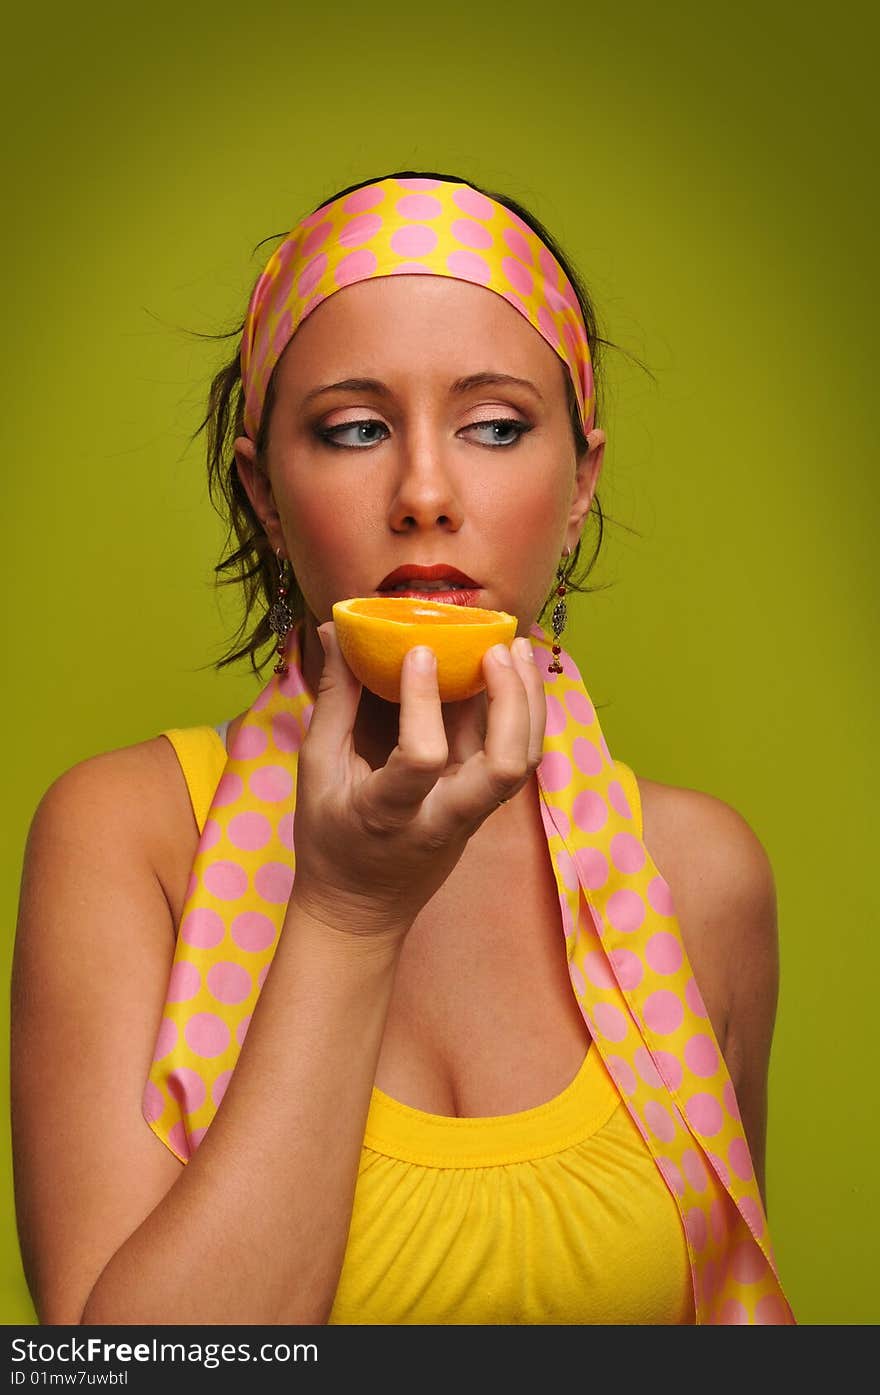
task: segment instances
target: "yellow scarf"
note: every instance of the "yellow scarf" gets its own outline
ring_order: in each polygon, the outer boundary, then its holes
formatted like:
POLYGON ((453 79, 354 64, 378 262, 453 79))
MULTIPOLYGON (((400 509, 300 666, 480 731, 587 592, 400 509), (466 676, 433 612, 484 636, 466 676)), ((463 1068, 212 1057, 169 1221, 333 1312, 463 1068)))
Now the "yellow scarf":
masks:
MULTIPOLYGON (((570 655, 562 651, 562 674, 550 673, 551 641, 537 624, 530 630, 536 660, 544 676, 547 715, 543 758, 537 772, 543 823, 560 898, 571 984, 590 1034, 677 1205, 688 1245, 697 1324, 792 1324, 795 1320, 778 1280, 765 1215, 730 1079, 686 955, 668 886, 640 838, 588 692, 570 655)), ((296 866, 293 839, 297 760, 314 705, 302 676, 299 626, 288 636, 288 673, 273 676, 246 713, 217 787, 194 860, 154 1060, 144 1094, 144 1114, 155 1133, 184 1162, 189 1160, 222 1102, 282 926, 296 866)))

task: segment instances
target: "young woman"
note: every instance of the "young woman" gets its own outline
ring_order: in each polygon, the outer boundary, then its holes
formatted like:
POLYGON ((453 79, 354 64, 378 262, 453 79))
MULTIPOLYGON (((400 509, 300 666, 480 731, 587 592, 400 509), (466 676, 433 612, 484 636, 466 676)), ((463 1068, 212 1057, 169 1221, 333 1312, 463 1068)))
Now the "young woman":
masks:
POLYGON ((248 603, 269 605, 240 655, 278 639, 275 671, 250 708, 219 728, 180 729, 80 762, 52 784, 37 809, 28 841, 14 973, 13 1106, 16 1195, 24 1263, 40 1321, 51 1323, 792 1323, 770 1250, 763 1196, 766 1084, 778 984, 773 875, 761 843, 735 809, 709 795, 641 779, 611 754, 578 668, 559 642, 585 523, 596 498, 605 440, 596 418, 599 340, 589 298, 548 232, 518 204, 454 176, 399 173, 358 184, 329 199, 286 235, 255 285, 234 360, 214 381, 209 412, 211 481, 222 485, 240 546, 223 566, 238 568, 248 603), (485 691, 462 703, 441 703, 431 651, 406 656, 399 706, 363 689, 342 658, 331 614, 337 599, 440 588, 440 599, 513 613, 518 637, 484 658, 485 691), (553 603, 553 636, 537 622, 553 603))

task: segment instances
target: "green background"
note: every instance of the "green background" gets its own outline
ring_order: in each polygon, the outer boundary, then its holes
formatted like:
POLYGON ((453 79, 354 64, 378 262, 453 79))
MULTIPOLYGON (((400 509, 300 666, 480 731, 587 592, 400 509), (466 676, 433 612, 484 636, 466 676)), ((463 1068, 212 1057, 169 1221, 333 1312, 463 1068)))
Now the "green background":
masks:
MULTIPOLYGON (((213 371, 232 350, 183 333, 232 329, 267 254, 251 250, 343 186, 399 168, 450 170, 513 195, 545 221, 584 275, 609 337, 651 370, 611 352, 600 499, 610 519, 592 596, 575 596, 566 640, 598 705, 611 750, 648 778, 707 790, 738 808, 761 838, 775 866, 783 971, 770 1083, 768 1209, 784 1285, 801 1324, 877 1322, 876 1071, 872 1035, 878 965, 875 815, 877 583, 874 343, 877 137, 872 77, 877 21, 847 3, 816 19, 804 5, 604 3, 318 7, 216 0, 210 5, 22 7, 5 21, 3 269, 4 651, 3 970, 8 983, 24 838, 38 798, 59 772, 93 753, 145 739, 165 727, 221 721, 254 700, 249 670, 211 674, 239 615, 212 579, 225 531, 207 499, 203 445, 190 446, 213 371)), ((0 1317, 6 1324, 34 1320, 17 1252, 5 1093, 0 1151, 0 1317)))

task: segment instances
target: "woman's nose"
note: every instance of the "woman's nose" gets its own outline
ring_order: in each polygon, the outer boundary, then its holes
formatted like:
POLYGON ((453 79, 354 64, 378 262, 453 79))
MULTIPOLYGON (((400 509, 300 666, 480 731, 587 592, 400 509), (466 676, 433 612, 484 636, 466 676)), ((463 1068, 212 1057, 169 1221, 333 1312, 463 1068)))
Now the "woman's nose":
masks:
POLYGON ((397 461, 389 512, 391 525, 396 528, 433 527, 439 522, 456 529, 462 522, 462 504, 459 488, 442 443, 432 434, 430 438, 424 433, 401 448, 397 461))

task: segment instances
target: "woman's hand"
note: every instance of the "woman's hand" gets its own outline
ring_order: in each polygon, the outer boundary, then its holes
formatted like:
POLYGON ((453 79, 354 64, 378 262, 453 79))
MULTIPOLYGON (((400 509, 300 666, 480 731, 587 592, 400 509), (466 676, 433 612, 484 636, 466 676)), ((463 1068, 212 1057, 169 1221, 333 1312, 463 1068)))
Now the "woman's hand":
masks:
MULTIPOLYGON (((543 681, 534 660, 502 648, 512 659, 506 666, 491 649, 482 661, 489 709, 484 739, 480 730, 481 696, 446 706, 447 732, 433 655, 429 670, 421 672, 414 662, 416 651, 408 652, 402 670, 398 742, 384 767, 375 770, 355 751, 353 734, 362 688, 341 654, 333 622, 326 622, 317 632, 325 647, 325 662, 307 736, 299 753, 294 834, 296 865, 293 896, 312 916, 338 928, 342 909, 353 934, 388 933, 402 936, 460 859, 469 838, 498 806, 521 789, 541 761, 546 717, 543 681)), ((514 642, 531 654, 528 639, 514 642)))

